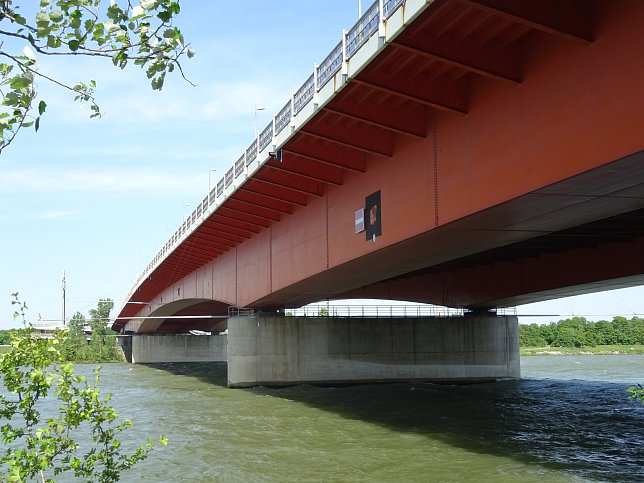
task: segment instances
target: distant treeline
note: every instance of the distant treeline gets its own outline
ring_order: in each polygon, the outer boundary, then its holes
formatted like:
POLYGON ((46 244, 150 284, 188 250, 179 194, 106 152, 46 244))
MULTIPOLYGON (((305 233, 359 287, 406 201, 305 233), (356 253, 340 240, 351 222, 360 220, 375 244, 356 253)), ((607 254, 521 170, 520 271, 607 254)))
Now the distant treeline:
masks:
MULTIPOLYGON (((84 362, 93 363, 119 361, 123 358, 115 336, 117 334, 108 327, 110 312, 114 305, 112 299, 101 299, 98 303, 97 308, 89 310, 90 316, 88 320, 80 311, 69 319, 66 332, 58 349, 61 361, 70 362, 84 362)), ((0 344, 5 345, 10 344, 14 330, 0 330, 0 344)))
POLYGON ((583 317, 575 317, 562 320, 545 325, 534 324, 519 324, 519 341, 521 347, 542 347, 546 346, 565 347, 578 347, 587 346, 594 347, 598 345, 617 345, 644 344, 644 318, 634 317, 629 320, 624 317, 618 316, 611 321, 601 320, 596 322, 590 321, 583 317))

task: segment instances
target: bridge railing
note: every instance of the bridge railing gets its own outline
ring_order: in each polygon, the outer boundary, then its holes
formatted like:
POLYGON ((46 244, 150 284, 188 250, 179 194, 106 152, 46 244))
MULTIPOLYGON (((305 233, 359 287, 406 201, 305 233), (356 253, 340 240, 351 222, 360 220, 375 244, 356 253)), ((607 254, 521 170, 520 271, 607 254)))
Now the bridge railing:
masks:
POLYGON ((259 153, 272 146, 276 150, 276 137, 293 122, 293 118, 313 100, 315 96, 336 74, 342 70, 361 47, 374 35, 384 36, 386 21, 408 0, 376 0, 366 11, 351 29, 343 32, 341 41, 320 64, 315 66, 314 71, 300 88, 292 93, 291 98, 287 103, 274 117, 267 127, 258 134, 242 155, 216 184, 205 199, 209 200, 199 210, 195 210, 170 238, 145 268, 136 281, 133 291, 141 283, 156 266, 180 244, 196 226, 221 204, 235 189, 235 179, 243 173, 249 171, 247 167, 259 158, 259 153))
MULTIPOLYGON (((233 307, 229 307, 228 317, 344 317, 369 318, 407 318, 430 317, 461 317, 468 313, 468 309, 431 305, 341 305, 311 304, 303 307, 282 309, 270 309, 264 308, 260 309, 233 307)), ((500 308, 490 312, 491 315, 516 315, 516 308, 500 308)))

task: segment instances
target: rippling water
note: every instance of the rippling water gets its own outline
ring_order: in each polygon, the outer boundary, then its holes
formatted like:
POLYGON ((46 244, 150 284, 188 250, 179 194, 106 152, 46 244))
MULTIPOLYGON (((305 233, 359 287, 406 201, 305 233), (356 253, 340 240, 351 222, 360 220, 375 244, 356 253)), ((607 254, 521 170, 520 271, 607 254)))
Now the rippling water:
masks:
MULTIPOLYGON (((152 453, 150 458, 123 475, 123 481, 163 482, 256 481, 409 481, 452 482, 475 481, 644 481, 644 405, 627 398, 626 388, 636 382, 643 383, 644 355, 630 356, 533 357, 522 359, 523 380, 459 386, 413 383, 336 387, 296 386, 285 388, 226 389, 226 364, 106 365, 102 371, 102 390, 116 393, 112 401, 122 415, 135 421, 128 444, 142 443, 150 436, 167 435, 170 445, 152 453)), ((78 372, 88 372, 92 366, 78 366, 78 372)))

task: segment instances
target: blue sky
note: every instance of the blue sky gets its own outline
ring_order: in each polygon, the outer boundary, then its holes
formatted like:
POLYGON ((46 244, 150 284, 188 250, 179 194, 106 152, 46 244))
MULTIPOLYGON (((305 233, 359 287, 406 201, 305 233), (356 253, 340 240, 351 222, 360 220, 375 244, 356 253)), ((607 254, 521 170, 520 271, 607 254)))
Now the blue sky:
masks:
MULTIPOLYGON (((10 294, 17 291, 28 306, 30 321, 60 319, 62 310, 61 278, 65 269, 67 284, 67 316, 94 308, 99 298, 112 298, 119 307, 140 271, 208 191, 210 169, 216 169, 211 178, 214 185, 253 140, 255 106, 266 107, 256 115, 260 131, 313 71, 313 64, 321 62, 341 38, 342 29, 349 29, 358 18, 358 0, 241 1, 237 2, 184 0, 178 24, 198 55, 184 62, 184 73, 197 87, 187 84, 176 72, 168 77, 162 92, 152 92, 144 72, 133 66, 118 71, 109 62, 75 58, 40 58, 41 70, 71 84, 93 78, 97 83, 97 100, 104 115, 101 120, 90 120, 87 108, 75 103, 69 93, 40 81, 39 87, 48 105, 39 133, 25 132, 0 156, 0 249, 2 256, 0 284, 0 330, 15 326, 10 294)), ((609 316, 620 314, 644 313, 644 287, 640 287, 520 307, 519 313, 556 315, 552 317, 524 319, 539 321, 555 320, 562 314, 609 316)))

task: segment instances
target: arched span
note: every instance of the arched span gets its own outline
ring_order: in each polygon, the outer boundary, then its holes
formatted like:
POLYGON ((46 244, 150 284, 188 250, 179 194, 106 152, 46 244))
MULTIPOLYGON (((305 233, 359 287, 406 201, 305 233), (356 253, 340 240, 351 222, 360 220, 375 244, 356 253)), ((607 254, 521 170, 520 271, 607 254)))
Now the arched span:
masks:
POLYGON ((169 332, 174 333, 188 332, 194 330, 213 332, 223 332, 227 327, 228 304, 223 302, 213 300, 197 298, 189 298, 158 305, 148 304, 146 309, 141 310, 137 316, 128 320, 124 327, 124 332, 136 333, 140 334, 169 332))

